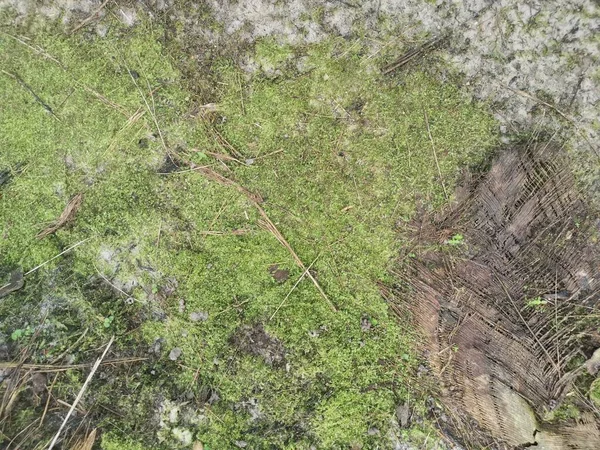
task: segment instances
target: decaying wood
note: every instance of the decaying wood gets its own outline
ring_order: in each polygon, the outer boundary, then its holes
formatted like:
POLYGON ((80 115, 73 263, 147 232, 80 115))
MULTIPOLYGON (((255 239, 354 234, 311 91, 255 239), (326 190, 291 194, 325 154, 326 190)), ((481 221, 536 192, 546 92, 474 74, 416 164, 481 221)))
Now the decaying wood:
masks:
MULTIPOLYGON (((463 188, 454 207, 439 217, 422 216, 415 225, 415 247, 424 249, 409 263, 400 264, 396 274, 405 288, 395 290, 395 298, 406 298, 415 323, 425 337, 425 345, 431 367, 441 382, 442 398, 458 420, 455 430, 474 429, 467 421, 472 419, 495 439, 502 439, 509 447, 536 444, 543 448, 600 449, 600 426, 592 411, 584 411, 581 420, 571 424, 550 425, 541 419, 564 399, 575 377, 571 371, 573 358, 581 353, 583 344, 579 338, 590 325, 578 310, 591 311, 599 307, 598 282, 600 262, 597 249, 590 242, 593 225, 560 150, 555 145, 537 143, 503 152, 494 160, 488 173, 463 188), (460 233, 465 238, 459 246, 446 245, 449 236, 460 233)), ((489 444, 478 437, 462 436, 476 446, 489 444)))

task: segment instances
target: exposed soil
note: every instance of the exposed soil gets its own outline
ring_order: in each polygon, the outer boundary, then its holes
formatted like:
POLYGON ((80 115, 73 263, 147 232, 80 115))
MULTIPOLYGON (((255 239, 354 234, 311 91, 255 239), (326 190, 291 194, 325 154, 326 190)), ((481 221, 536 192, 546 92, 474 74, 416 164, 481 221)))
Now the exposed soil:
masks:
POLYGON ((264 329, 263 324, 257 324, 253 326, 243 326, 235 332, 231 339, 232 344, 241 351, 250 355, 259 356, 269 365, 280 366, 285 360, 285 351, 281 342, 276 338, 269 335, 264 329))

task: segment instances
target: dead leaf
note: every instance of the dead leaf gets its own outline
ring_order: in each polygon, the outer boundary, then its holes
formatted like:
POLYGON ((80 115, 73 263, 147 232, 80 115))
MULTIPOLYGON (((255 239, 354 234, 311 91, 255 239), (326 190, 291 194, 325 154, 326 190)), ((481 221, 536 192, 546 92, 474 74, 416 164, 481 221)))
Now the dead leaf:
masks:
POLYGON ((59 229, 72 220, 73 220, 75 214, 80 207, 82 203, 83 198, 83 194, 80 193, 71 198, 71 199, 57 220, 54 224, 41 231, 37 236, 38 239, 42 239, 51 234, 55 233, 59 229))
POLYGON ((90 432, 90 434, 83 438, 77 441, 73 447, 72 446, 72 450, 92 450, 96 437, 97 429, 95 429, 90 432))

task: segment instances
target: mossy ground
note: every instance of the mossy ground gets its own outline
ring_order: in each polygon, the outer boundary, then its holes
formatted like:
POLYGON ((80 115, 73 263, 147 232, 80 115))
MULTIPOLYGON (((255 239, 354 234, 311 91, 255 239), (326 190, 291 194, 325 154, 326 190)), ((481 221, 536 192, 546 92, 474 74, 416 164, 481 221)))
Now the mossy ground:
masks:
MULTIPOLYGON (((177 65, 186 58, 164 44, 162 29, 148 22, 131 29, 111 28, 105 39, 82 33, 72 36, 45 27, 33 33, 5 27, 0 35, 1 66, 0 81, 0 170, 10 170, 13 179, 0 188, 0 268, 3 274, 19 266, 27 272, 82 240, 82 244, 27 276, 25 289, 0 300, 1 335, 13 360, 24 350, 30 363, 76 364, 93 361, 113 333, 117 337, 112 356, 148 358, 141 362, 102 367, 80 404, 87 414, 74 417, 66 434, 70 438, 90 424, 103 429, 102 448, 189 448, 196 440, 209 448, 231 448, 244 442, 251 448, 389 448, 395 434, 404 440, 421 434, 399 430, 395 423, 395 406, 407 401, 423 405, 415 374, 418 363, 410 321, 393 316, 379 293, 378 282, 392 282, 386 271, 402 243, 402 231, 418 205, 436 208, 444 203, 461 168, 481 161, 494 143, 494 123, 484 109, 467 101, 457 89, 438 80, 433 69, 426 73, 413 69, 385 79, 377 69, 385 55, 373 55, 365 42, 333 39, 317 45, 290 48, 265 39, 246 55, 258 69, 250 76, 224 57, 203 78, 210 81, 218 111, 204 112, 177 65), (206 165, 264 198, 264 210, 317 280, 338 311, 333 311, 308 278, 296 284, 303 271, 271 233, 260 227, 258 211, 243 193, 207 179, 188 165, 174 166, 171 160, 206 165), (241 329, 264 329, 282 356, 276 363, 235 343, 241 329), (71 197, 81 192, 85 198, 71 225, 40 241, 35 235, 59 216, 71 197), (215 160, 210 153, 227 153, 215 130, 241 155, 240 162, 215 160), (18 76, 56 114, 51 116, 14 75, 18 76), (268 269, 276 265, 290 276, 277 282, 268 269), (174 362, 168 355, 175 347, 182 353, 174 362), (436 155, 426 128, 427 115, 436 155)), ((47 395, 25 393, 1 425, 0 440, 6 444, 42 414, 47 395)), ((66 410, 54 401, 43 426, 33 433, 20 435, 21 448, 41 448, 51 438, 66 410)), ((88 372, 73 368, 47 377, 55 382, 51 398, 72 402, 88 372)))

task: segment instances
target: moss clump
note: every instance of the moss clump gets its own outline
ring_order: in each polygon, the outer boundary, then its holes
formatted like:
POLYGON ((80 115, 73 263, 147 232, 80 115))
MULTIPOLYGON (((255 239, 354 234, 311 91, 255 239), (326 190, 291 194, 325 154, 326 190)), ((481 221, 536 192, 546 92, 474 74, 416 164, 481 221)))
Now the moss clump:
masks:
POLYGON ((592 383, 590 387, 589 396, 592 401, 596 406, 600 406, 600 379, 595 379, 592 383))
MULTIPOLYGON (((483 110, 467 102, 458 90, 418 71, 383 79, 362 46, 337 40, 302 48, 282 47, 268 40, 255 48, 256 72, 248 75, 223 59, 218 72, 205 75, 221 79, 218 113, 192 114, 184 81, 159 42, 160 29, 147 23, 131 31, 113 27, 105 39, 37 32, 30 46, 16 45, 12 37, 0 34, 0 48, 6 73, 17 74, 60 118, 52 117, 12 76, 0 74, 0 89, 8 94, 0 106, 1 143, 0 168, 13 172, 12 182, 1 189, 0 214, 4 227, 0 249, 3 272, 16 265, 29 269, 53 257, 75 242, 88 241, 27 277, 27 287, 0 303, 1 330, 15 356, 26 341, 9 342, 12 331, 30 326, 46 330, 28 341, 31 360, 48 363, 66 351, 76 361, 90 361, 89 353, 116 333, 115 352, 123 356, 144 356, 147 360, 122 368, 102 368, 84 400, 104 430, 103 449, 143 446, 186 447, 191 439, 211 448, 230 448, 245 442, 249 448, 340 448, 350 445, 368 448, 388 445, 396 404, 417 394, 411 389, 416 361, 410 327, 393 316, 379 294, 378 282, 388 281, 388 263, 403 242, 397 236, 419 204, 434 208, 444 203, 462 166, 479 162, 494 142, 493 122, 483 110), (186 160, 211 167, 265 198, 263 208, 316 279, 338 311, 334 312, 303 273, 286 249, 260 225, 256 208, 241 192, 209 180, 180 162, 186 160), (40 242, 35 236, 45 224, 57 218, 72 195, 82 192, 85 199, 72 224, 40 242), (235 147, 238 161, 217 162, 210 154, 230 152, 235 147), (269 269, 275 265, 290 276, 276 281, 269 269), (61 326, 40 326, 43 317, 61 326), (241 342, 246 336, 259 336, 256 342, 241 342)), ((71 402, 84 377, 73 369, 57 379, 62 398, 71 402)), ((40 415, 44 405, 23 402, 19 409, 40 415)), ((37 439, 54 430, 50 420, 37 439)), ((10 438, 19 430, 6 430, 10 438)))

